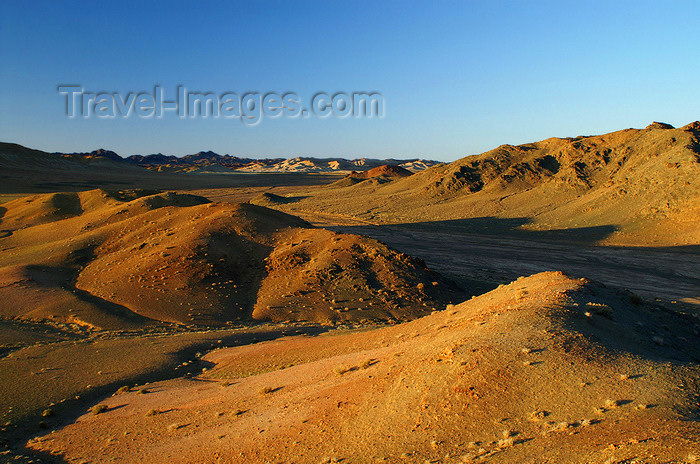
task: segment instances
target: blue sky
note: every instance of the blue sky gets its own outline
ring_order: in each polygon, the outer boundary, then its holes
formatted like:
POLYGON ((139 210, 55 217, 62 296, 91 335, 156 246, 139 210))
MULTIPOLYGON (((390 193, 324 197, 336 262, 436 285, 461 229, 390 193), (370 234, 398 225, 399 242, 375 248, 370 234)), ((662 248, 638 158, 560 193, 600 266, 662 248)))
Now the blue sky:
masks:
POLYGON ((679 126, 700 118, 700 27, 700 2, 433 1, 419 2, 364 1, 274 2, 70 2, 0 1, 0 140, 49 151, 88 151, 102 147, 127 155, 159 152, 178 155, 207 150, 244 156, 424 157, 448 161, 485 151, 504 143, 518 144, 550 137, 602 133, 629 127, 643 127, 655 119, 679 126), (171 95, 179 83, 190 89, 215 92, 297 92, 305 101, 317 92, 378 91, 384 96, 386 110, 383 119, 297 118, 264 119, 252 128, 232 119, 125 118, 67 118, 59 84, 78 84, 87 90, 125 93, 151 90, 158 83, 171 95))

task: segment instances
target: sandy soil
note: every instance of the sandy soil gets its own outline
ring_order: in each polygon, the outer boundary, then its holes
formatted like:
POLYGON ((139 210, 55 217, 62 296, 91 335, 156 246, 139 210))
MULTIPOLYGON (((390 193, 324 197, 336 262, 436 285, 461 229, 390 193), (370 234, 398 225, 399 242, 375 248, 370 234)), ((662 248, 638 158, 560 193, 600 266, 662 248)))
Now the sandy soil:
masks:
POLYGON ((572 279, 554 272, 526 278, 425 318, 384 329, 333 336, 287 339, 216 351, 204 357, 217 365, 200 377, 155 383, 149 395, 129 393, 105 400, 106 412, 85 415, 63 428, 29 442, 30 447, 72 462, 238 462, 633 462, 692 462, 700 451, 698 422, 690 420, 698 414, 698 324, 690 318, 632 302, 629 296, 580 279, 572 279))

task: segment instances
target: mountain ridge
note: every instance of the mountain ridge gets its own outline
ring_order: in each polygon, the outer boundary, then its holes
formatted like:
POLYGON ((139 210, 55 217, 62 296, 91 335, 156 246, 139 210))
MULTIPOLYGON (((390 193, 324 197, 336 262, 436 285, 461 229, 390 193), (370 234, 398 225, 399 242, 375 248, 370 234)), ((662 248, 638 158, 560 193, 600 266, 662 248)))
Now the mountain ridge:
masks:
POLYGON ((437 161, 416 158, 404 159, 396 159, 392 158, 382 159, 364 158, 348 159, 340 157, 330 157, 324 158, 297 156, 290 158, 254 158, 240 157, 228 154, 222 155, 210 150, 185 155, 181 157, 159 153, 146 155, 137 154, 123 157, 111 150, 102 148, 89 152, 81 152, 67 153, 55 152, 51 154, 68 159, 85 159, 89 160, 105 158, 118 162, 124 162, 155 170, 185 171, 189 172, 216 165, 235 170, 250 172, 326 172, 349 171, 363 171, 389 164, 398 165, 413 172, 417 172, 442 163, 437 161))
POLYGON ((542 230, 612 227, 616 229, 615 244, 646 244, 689 245, 700 243, 700 182, 700 122, 694 122, 679 128, 656 122, 643 129, 627 129, 600 135, 554 138, 518 145, 502 145, 484 153, 470 156, 388 183, 362 183, 355 185, 337 182, 333 191, 325 190, 289 206, 291 211, 316 210, 382 223, 436 222, 474 218, 521 218, 527 225, 522 228, 542 230))

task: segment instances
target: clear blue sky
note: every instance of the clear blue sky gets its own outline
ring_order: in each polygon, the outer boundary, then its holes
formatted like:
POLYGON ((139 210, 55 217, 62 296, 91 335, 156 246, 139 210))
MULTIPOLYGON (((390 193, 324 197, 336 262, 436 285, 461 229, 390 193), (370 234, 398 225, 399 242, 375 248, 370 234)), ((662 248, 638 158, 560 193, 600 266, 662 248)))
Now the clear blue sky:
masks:
POLYGON ((600 133, 631 127, 643 127, 655 119, 679 126, 700 118, 700 2, 521 1, 393 2, 373 1, 195 2, 73 2, 0 0, 0 139, 50 151, 87 151, 102 147, 127 155, 159 152, 178 155, 205 150, 244 156, 424 157, 449 161, 506 143, 518 144, 550 137, 600 133), (120 92, 151 90, 156 83, 172 94, 177 84, 208 91, 295 91, 305 99, 319 91, 373 90, 383 93, 387 110, 384 119, 266 119, 252 128, 235 120, 189 119, 67 119, 64 114, 64 98, 55 90, 58 84, 81 84, 86 90, 120 92))

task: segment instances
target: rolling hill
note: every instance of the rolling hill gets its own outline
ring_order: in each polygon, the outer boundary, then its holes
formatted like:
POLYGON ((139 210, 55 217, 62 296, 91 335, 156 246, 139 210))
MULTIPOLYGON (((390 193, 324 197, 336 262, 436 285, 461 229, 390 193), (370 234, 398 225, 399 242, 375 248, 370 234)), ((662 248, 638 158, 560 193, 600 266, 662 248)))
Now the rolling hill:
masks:
POLYGON ((25 197, 3 204, 4 214, 0 220, 3 236, 0 240, 0 286, 3 296, 0 306, 1 316, 41 320, 45 319, 97 328, 113 329, 160 323, 195 325, 220 325, 228 321, 252 319, 281 321, 358 322, 412 319, 428 312, 454 295, 453 289, 426 268, 424 264, 371 239, 314 228, 295 216, 250 204, 218 204, 194 195, 131 190, 114 192, 95 190, 77 193, 58 193, 25 197))

